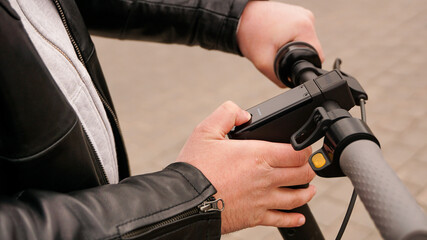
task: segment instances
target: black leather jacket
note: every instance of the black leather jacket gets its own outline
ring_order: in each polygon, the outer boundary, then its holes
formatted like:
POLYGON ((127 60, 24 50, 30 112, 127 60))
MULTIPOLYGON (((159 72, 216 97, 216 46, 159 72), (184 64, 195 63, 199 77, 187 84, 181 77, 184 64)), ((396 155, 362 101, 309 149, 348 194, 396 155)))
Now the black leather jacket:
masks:
POLYGON ((130 177, 126 155, 113 105, 87 28, 95 34, 111 37, 188 44, 240 54, 235 38, 238 20, 247 0, 189 0, 185 1, 167 0, 130 1, 126 0, 52 0, 56 5, 68 30, 77 54, 86 67, 102 99, 115 136, 119 165, 119 176, 122 181, 118 184, 109 184, 96 154, 77 116, 55 83, 23 28, 19 18, 10 6, 8 0, 0 0, 0 239, 220 239, 221 220, 219 211, 205 212, 200 210, 200 204, 209 200, 216 190, 198 169, 183 163, 175 163, 156 173, 130 177))

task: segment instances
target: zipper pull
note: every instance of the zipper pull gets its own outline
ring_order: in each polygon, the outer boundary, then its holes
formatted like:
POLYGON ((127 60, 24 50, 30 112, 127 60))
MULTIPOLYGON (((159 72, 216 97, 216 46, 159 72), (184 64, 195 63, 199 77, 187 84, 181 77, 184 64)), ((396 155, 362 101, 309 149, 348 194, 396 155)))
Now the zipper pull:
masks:
POLYGON ((211 201, 207 200, 205 201, 201 204, 198 207, 200 211, 205 213, 208 212, 216 211, 221 212, 223 211, 225 206, 224 201, 220 198, 215 200, 215 199, 211 201))

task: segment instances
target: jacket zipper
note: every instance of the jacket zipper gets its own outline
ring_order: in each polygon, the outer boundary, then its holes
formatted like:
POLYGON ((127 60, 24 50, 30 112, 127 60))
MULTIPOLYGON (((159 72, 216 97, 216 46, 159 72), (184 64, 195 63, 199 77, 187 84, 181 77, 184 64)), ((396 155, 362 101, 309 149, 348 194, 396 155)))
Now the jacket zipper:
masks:
POLYGON ((95 157, 95 169, 97 176, 100 181, 100 185, 104 185, 109 184, 108 178, 107 178, 105 170, 98 155, 95 150, 95 148, 92 142, 88 136, 84 128, 83 127, 83 131, 85 135, 85 136, 89 143, 91 149, 90 150, 94 153, 95 157))
MULTIPOLYGON (((73 37, 70 30, 61 5, 58 0, 53 0, 56 7, 60 16, 62 22, 69 38, 71 42, 79 60, 87 70, 87 67, 84 60, 80 49, 73 37)), ((105 170, 100 160, 98 155, 97 155, 93 144, 85 131, 85 134, 90 144, 91 150, 95 153, 96 157, 96 162, 95 160, 96 167, 95 167, 98 175, 101 179, 101 183, 108 184, 108 179, 106 176, 105 170)), ((99 98, 103 104, 105 108, 106 108, 113 118, 114 122, 119 133, 121 135, 120 125, 119 124, 118 119, 111 107, 108 103, 100 93, 95 84, 94 83, 94 88, 99 98)))
POLYGON ((75 50, 79 59, 85 67, 85 64, 80 50, 77 44, 72 36, 68 26, 68 24, 66 20, 65 15, 63 12, 63 10, 58 0, 54 0, 55 5, 60 15, 60 17, 62 21, 68 35, 75 50))
POLYGON ((196 215, 200 213, 221 212, 224 210, 224 201, 221 199, 216 199, 212 196, 196 207, 195 207, 181 213, 175 216, 154 224, 136 229, 127 233, 122 236, 122 239, 130 239, 134 237, 138 236, 144 233, 163 227, 167 225, 172 224, 186 218, 196 215))
MULTIPOLYGON (((58 0, 54 0, 55 6, 59 13, 60 18, 61 16, 62 23, 64 26, 72 45, 73 45, 74 49, 75 50, 80 61, 86 69, 87 69, 85 61, 83 60, 83 56, 81 51, 79 47, 71 34, 70 28, 68 26, 67 20, 66 20, 64 12, 62 9, 61 5, 58 0)), ((98 96, 101 100, 102 104, 104 104, 104 106, 110 113, 113 118, 116 125, 120 132, 120 127, 119 122, 116 115, 111 107, 101 94, 99 92, 95 85, 94 86, 94 87, 98 96)))
MULTIPOLYGON (((71 42, 75 50, 79 60, 83 65, 86 69, 88 69, 87 68, 79 47, 73 37, 70 30, 61 5, 60 4, 58 0, 54 0, 55 5, 59 13, 62 22, 71 42)), ((94 87, 98 95, 106 109, 107 109, 112 116, 116 125, 119 130, 120 131, 118 119, 115 114, 111 107, 108 103, 103 97, 100 93, 95 85, 94 86, 94 87)))

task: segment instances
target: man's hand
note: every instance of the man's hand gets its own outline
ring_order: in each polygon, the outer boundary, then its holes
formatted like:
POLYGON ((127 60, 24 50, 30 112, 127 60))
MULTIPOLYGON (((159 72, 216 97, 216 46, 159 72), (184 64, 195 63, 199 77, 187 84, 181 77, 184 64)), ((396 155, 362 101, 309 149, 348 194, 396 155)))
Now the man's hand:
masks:
POLYGON ((226 102, 200 124, 189 138, 177 160, 189 163, 201 170, 218 191, 215 197, 224 199, 225 209, 222 214, 222 234, 258 225, 264 225, 280 227, 294 227, 302 225, 305 221, 304 216, 297 213, 286 213, 275 210, 280 209, 290 210, 302 205, 309 201, 315 193, 314 185, 304 189, 298 189, 280 188, 284 186, 288 186, 305 184, 311 181, 315 175, 306 161, 312 149, 308 149, 298 152, 294 151, 289 144, 274 143, 254 140, 234 140, 226 139, 226 134, 235 126, 243 124, 250 119, 250 115, 232 102, 226 102))
POLYGON ((322 61, 324 60, 323 52, 316 34, 314 27, 314 18, 311 12, 301 7, 276 2, 262 1, 252 1, 247 4, 240 19, 240 25, 237 34, 238 43, 242 54, 252 62, 258 70, 279 86, 285 87, 275 75, 273 65, 275 56, 280 47, 291 41, 301 41, 309 43, 317 50, 322 61))

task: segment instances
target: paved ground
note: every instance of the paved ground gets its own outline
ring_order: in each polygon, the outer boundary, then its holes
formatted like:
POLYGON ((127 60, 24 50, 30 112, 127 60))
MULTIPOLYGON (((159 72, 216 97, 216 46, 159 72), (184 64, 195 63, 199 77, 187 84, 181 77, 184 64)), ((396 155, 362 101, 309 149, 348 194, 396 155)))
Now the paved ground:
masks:
MULTIPOLYGON (((318 32, 327 57, 325 68, 329 70, 335 57, 343 58, 343 70, 357 77, 370 95, 368 103, 368 123, 380 139, 386 158, 424 209, 427 210, 427 78, 425 73, 427 64, 427 2, 422 0, 403 1, 395 0, 323 1, 309 0, 289 1, 298 3, 312 10, 316 14, 318 32)), ((247 60, 232 55, 181 46, 110 40, 95 38, 97 46, 119 115, 131 162, 133 175, 158 170, 174 160, 192 128, 224 101, 231 99, 244 108, 248 108, 283 91, 277 88, 256 71, 247 60)), ((328 240, 334 238, 346 208, 352 189, 347 179, 323 179, 317 178, 314 182, 319 191, 310 205, 328 240)), ((344 239, 381 239, 359 200, 344 239)), ((282 239, 275 228, 259 227, 238 232, 222 237, 227 240, 256 239, 282 239)))

